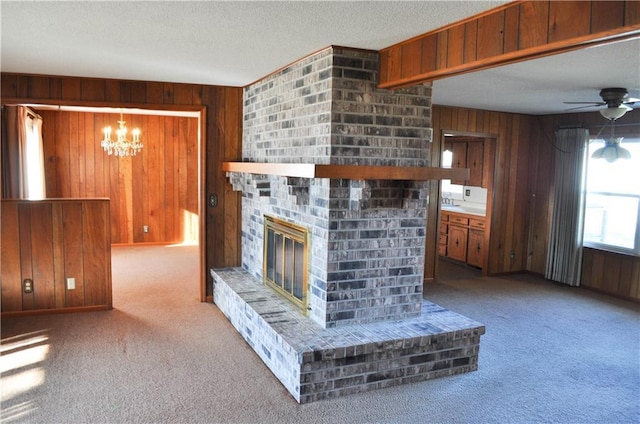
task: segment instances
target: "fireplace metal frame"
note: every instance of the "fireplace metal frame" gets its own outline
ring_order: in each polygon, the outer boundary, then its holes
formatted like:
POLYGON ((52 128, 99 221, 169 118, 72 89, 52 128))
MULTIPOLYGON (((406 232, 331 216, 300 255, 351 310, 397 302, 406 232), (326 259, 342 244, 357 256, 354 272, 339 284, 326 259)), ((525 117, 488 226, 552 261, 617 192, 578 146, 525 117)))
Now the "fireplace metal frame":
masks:
MULTIPOLYGON (((308 303, 308 261, 310 245, 310 231, 306 228, 277 218, 272 216, 264 215, 263 250, 263 282, 267 285, 272 288, 284 298, 298 306, 304 315, 307 315, 309 310, 308 303), (301 298, 296 297, 293 293, 285 289, 284 279, 287 268, 287 254, 284 252, 286 243, 286 238, 303 245, 302 251, 303 255, 302 261, 301 298), (268 231, 274 231, 274 236, 278 234, 284 237, 282 242, 283 252, 281 255, 282 263, 281 268, 283 272, 281 284, 268 276, 268 259, 267 255, 268 235, 268 231)), ((297 274, 294 263, 292 265, 294 276, 293 281, 295 281, 297 274)), ((294 262, 295 260, 295 247, 293 250, 294 262)))

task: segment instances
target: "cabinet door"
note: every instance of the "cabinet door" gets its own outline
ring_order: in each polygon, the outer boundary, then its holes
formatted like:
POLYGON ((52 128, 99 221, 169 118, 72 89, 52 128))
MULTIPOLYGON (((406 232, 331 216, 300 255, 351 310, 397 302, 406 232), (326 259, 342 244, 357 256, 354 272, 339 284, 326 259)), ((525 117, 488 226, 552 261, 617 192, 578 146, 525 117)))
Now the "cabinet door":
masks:
POLYGON ((439 243, 438 252, 440 256, 446 256, 447 248, 447 242, 448 224, 449 216, 446 212, 441 212, 440 226, 439 231, 439 243))
MULTIPOLYGON (((467 168, 467 142, 451 142, 452 156, 452 168, 467 168)), ((454 184, 464 185, 466 180, 451 180, 451 183, 454 184)))
POLYGON ((466 165, 470 170, 470 176, 467 185, 481 187, 483 182, 483 159, 484 147, 482 142, 468 142, 467 149, 466 165))
POLYGON ((440 256, 446 256, 447 254, 447 235, 443 235, 441 234, 439 238, 439 241, 438 252, 440 256))
POLYGON ((467 263, 470 265, 482 268, 482 263, 484 248, 483 249, 484 241, 484 231, 480 230, 470 229, 468 236, 467 263))
POLYGON ((467 244, 468 228, 460 227, 453 225, 449 225, 448 237, 447 244, 447 256, 450 258, 465 262, 467 254, 467 244))

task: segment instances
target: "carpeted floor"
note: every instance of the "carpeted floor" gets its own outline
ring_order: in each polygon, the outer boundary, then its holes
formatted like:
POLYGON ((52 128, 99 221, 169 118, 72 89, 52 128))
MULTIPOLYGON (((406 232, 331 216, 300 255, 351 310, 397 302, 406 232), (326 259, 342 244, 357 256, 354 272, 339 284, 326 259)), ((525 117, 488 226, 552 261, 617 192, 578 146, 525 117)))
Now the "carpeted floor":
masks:
POLYGON ((640 423, 640 313, 638 305, 580 289, 561 286, 527 275, 504 278, 481 278, 478 272, 443 264, 440 282, 430 285, 424 297, 485 324, 488 331, 481 341, 480 364, 477 372, 299 406, 213 305, 200 303, 197 275, 197 246, 165 247, 121 247, 113 249, 114 311, 2 319, 2 423, 202 423, 225 422, 260 423, 355 423, 366 422, 411 423, 513 423, 537 422, 578 423, 640 423))

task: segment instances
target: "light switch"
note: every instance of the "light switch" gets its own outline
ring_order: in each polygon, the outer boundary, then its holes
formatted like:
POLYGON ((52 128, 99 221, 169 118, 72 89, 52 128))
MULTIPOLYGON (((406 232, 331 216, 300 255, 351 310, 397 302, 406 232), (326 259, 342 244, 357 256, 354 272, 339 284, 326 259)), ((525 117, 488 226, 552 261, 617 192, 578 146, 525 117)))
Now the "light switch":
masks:
POLYGON ((73 290, 76 288, 75 283, 75 278, 67 278, 67 290, 73 290))

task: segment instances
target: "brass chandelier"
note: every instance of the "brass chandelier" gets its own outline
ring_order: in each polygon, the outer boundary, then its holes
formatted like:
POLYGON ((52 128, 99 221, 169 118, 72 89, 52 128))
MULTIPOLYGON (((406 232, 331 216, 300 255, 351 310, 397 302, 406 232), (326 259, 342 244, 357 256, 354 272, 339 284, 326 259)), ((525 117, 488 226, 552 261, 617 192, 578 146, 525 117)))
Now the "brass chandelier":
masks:
POLYGON ((119 157, 130 156, 134 156, 143 148, 143 144, 140 141, 140 130, 136 128, 132 130, 132 140, 130 141, 127 136, 128 131, 123 118, 123 114, 121 111, 120 116, 120 120, 118 121, 118 128, 116 131, 116 140, 111 140, 112 129, 110 126, 104 127, 103 130, 104 137, 100 144, 108 155, 114 155, 119 157))

